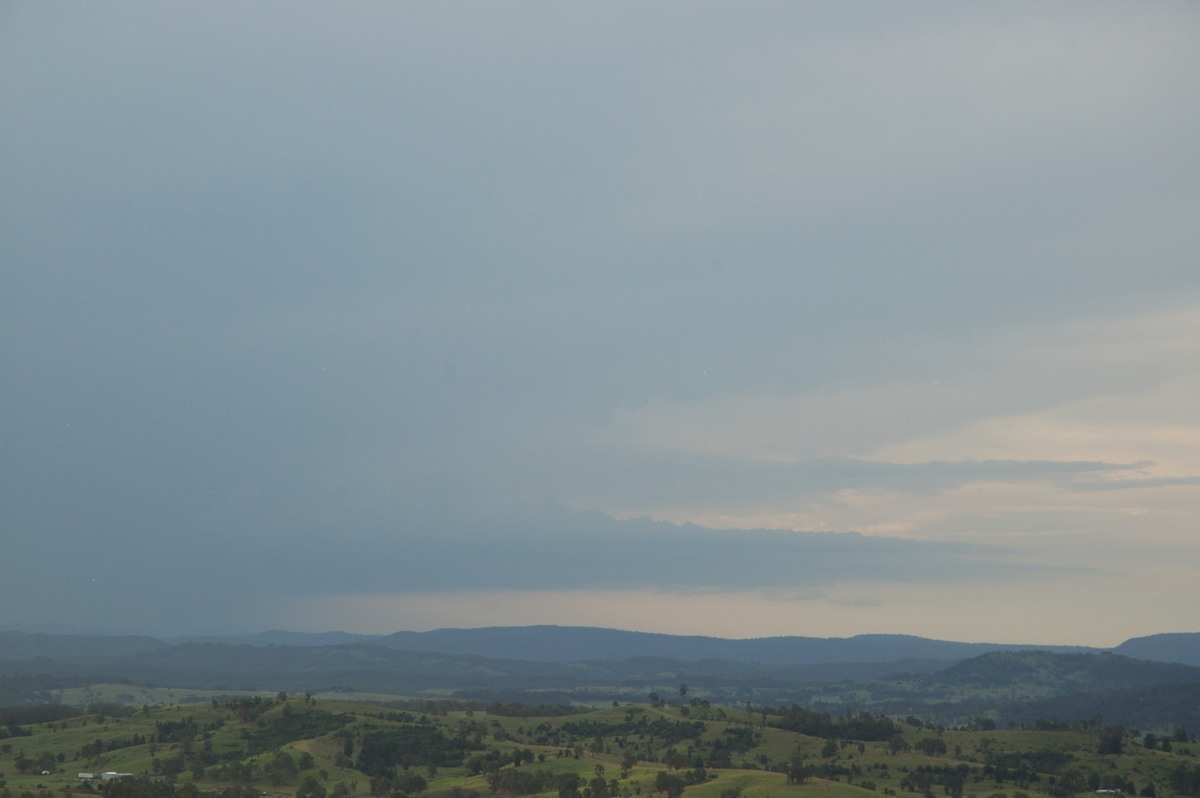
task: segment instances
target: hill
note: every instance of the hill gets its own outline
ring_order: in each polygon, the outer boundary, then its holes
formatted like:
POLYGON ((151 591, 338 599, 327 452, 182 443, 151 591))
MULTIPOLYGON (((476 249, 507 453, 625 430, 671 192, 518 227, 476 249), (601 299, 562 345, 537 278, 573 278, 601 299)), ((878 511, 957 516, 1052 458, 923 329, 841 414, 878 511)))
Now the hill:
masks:
POLYGON ((0 631, 0 660, 17 660, 41 658, 64 659, 87 657, 114 657, 135 655, 167 647, 167 643, 150 637, 138 636, 73 635, 22 632, 18 631, 0 631))
POLYGON ((1192 795, 1199 745, 1175 738, 1169 750, 1136 745, 1130 733, 1112 729, 1040 731, 1035 729, 939 730, 867 714, 831 714, 793 706, 750 710, 707 706, 702 702, 676 707, 614 706, 601 709, 428 701, 369 704, 282 695, 231 697, 188 706, 147 706, 122 712, 111 706, 63 714, 64 707, 46 707, 43 716, 0 714, 8 738, 0 746, 0 764, 9 794, 41 798, 94 796, 97 787, 112 798, 255 798, 262 795, 307 798, 351 798, 356 795, 467 798, 482 795, 534 795, 549 798, 629 798, 653 793, 671 798, 868 798, 870 794, 983 798, 1063 798, 1100 789, 1159 796, 1192 795))
POLYGON ((903 635, 862 635, 846 638, 778 637, 739 639, 659 634, 587 627, 527 626, 400 632, 384 636, 356 635, 339 632, 319 633, 269 632, 245 636, 186 637, 164 641, 146 637, 71 636, 0 631, 0 660, 51 657, 121 656, 174 645, 201 644, 260 647, 279 646, 310 647, 361 644, 399 650, 485 657, 495 659, 564 663, 592 660, 620 660, 638 657, 656 657, 689 661, 718 660, 777 665, 810 665, 840 663, 886 663, 904 660, 956 661, 992 651, 1037 650, 1084 653, 1098 650, 1076 646, 1040 646, 954 642, 903 635))
POLYGON ((1074 646, 1031 646, 952 642, 905 635, 861 635, 848 638, 777 637, 742 639, 657 634, 585 627, 529 626, 467 629, 442 629, 425 632, 398 632, 373 641, 378 645, 402 649, 563 663, 591 659, 617 660, 635 657, 660 657, 690 661, 720 660, 779 665, 805 665, 849 662, 858 663, 881 663, 918 659, 951 661, 971 657, 991 651, 1037 649, 1062 652, 1084 652, 1096 650, 1074 646))
POLYGON ((1028 650, 1024 652, 995 652, 969 659, 933 673, 901 675, 862 682, 816 687, 806 697, 809 702, 865 707, 894 716, 914 715, 945 726, 968 724, 983 716, 1001 724, 1033 724, 1040 720, 1055 719, 1067 724, 1079 721, 1094 723, 1098 717, 1109 723, 1158 732, 1179 727, 1200 729, 1200 668, 1178 664, 1136 660, 1106 652, 1098 654, 1058 654, 1028 650))
POLYGON ((525 645, 532 656, 551 643, 589 653, 600 647, 614 654, 663 648, 685 653, 757 653, 769 660, 695 659, 645 655, 565 661, 561 649, 552 661, 404 649, 363 642, 305 646, 212 642, 165 643, 148 638, 64 638, 0 632, 0 655, 39 653, 38 657, 0 660, 0 701, 9 704, 46 702, 56 690, 103 683, 169 687, 226 694, 264 691, 448 697, 461 700, 521 702, 644 703, 652 692, 671 696, 680 684, 689 684, 692 695, 714 705, 782 706, 792 703, 870 711, 958 726, 980 717, 1017 724, 1046 716, 1074 720, 1103 716, 1143 729, 1159 730, 1178 724, 1200 729, 1196 704, 1167 707, 1165 696, 1183 697, 1200 679, 1200 668, 1180 664, 1136 660, 1109 652, 1069 653, 1046 650, 995 650, 965 659, 910 658, 884 661, 794 662, 824 656, 883 657, 885 653, 949 653, 970 646, 894 635, 814 641, 802 638, 729 641, 557 627, 527 627, 518 629, 444 630, 414 638, 390 636, 390 646, 415 638, 444 649, 458 647, 502 651, 525 645))
POLYGON ((994 652, 958 663, 932 676, 925 677, 924 682, 953 687, 1006 691, 1012 697, 1029 697, 1033 695, 1060 695, 1068 692, 1125 689, 1182 682, 1200 682, 1200 668, 1175 663, 1149 662, 1107 652, 1096 654, 1053 654, 1042 651, 994 652))
POLYGON ((1167 633, 1135 638, 1126 641, 1114 649, 1115 653, 1134 658, 1141 659, 1181 663, 1200 667, 1200 633, 1167 633))
POLYGON ((1069 719, 1088 721, 1094 724, 1115 724, 1149 733, 1172 734, 1180 729, 1193 730, 1200 729, 1200 682, 1162 684, 1138 689, 1131 689, 1072 693, 1043 699, 998 706, 995 713, 998 724, 1036 724, 1040 721, 1055 719, 1065 723, 1069 719))

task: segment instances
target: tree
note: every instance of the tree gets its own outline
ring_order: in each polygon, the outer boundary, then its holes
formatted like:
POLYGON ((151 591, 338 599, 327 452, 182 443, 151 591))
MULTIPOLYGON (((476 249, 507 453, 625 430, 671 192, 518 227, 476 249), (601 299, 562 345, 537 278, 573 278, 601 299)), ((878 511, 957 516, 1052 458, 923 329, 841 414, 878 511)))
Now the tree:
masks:
POLYGON ((399 775, 393 783, 394 787, 406 793, 413 794, 423 792, 427 789, 427 783, 425 779, 418 774, 410 772, 399 775))
POLYGON ((687 754, 672 748, 667 751, 663 760, 669 770, 680 770, 684 768, 688 765, 689 761, 687 754))
POLYGON ((919 740, 915 743, 915 747, 927 755, 931 756, 947 754, 947 747, 945 741, 937 737, 926 737, 919 740))
POLYGON ((1101 735, 1098 747, 1098 753, 1102 755, 1118 755, 1122 753, 1124 741, 1125 731, 1124 727, 1119 726, 1109 726, 1104 729, 1101 735))
POLYGON ((1084 791, 1088 788, 1086 776, 1079 769, 1070 769, 1061 774, 1056 784, 1052 785, 1047 792, 1056 798, 1068 798, 1084 791))
POLYGON ((299 770, 296 762, 291 755, 283 751, 279 751, 266 767, 266 775, 273 786, 281 786, 288 783, 298 774, 299 770))
POLYGON ((166 757, 161 760, 156 759, 152 761, 157 764, 158 772, 162 775, 170 779, 182 772, 186 769, 186 761, 182 755, 178 754, 166 757))
POLYGON ((805 764, 802 758, 799 754, 795 754, 790 761, 787 772, 787 779, 789 784, 804 784, 814 771, 814 768, 805 764))
POLYGON ((304 779, 295 794, 296 798, 325 798, 326 794, 326 790, 312 776, 304 779))
POLYGON ((946 795, 950 798, 962 798, 965 781, 965 773, 957 769, 944 775, 942 779, 943 789, 946 795))
POLYGON ((681 776, 671 774, 665 771, 657 771, 655 786, 657 792, 665 793, 668 798, 679 798, 682 794, 685 786, 685 782, 681 776))
POLYGON ((581 779, 579 775, 575 773, 563 773, 555 777, 555 785, 558 798, 578 798, 581 779))

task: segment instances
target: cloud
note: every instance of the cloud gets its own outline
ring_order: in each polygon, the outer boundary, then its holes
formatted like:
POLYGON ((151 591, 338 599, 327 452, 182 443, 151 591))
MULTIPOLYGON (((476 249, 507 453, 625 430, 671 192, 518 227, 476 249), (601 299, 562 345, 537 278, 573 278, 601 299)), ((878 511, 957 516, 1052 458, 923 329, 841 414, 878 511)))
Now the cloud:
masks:
MULTIPOLYGON (((103 624, 103 618, 120 618, 121 628, 165 628, 185 604, 193 624, 215 624, 235 611, 246 624, 279 606, 274 597, 338 594, 352 584, 360 594, 451 594, 467 591, 614 591, 645 591, 699 595, 765 590, 803 600, 824 595, 842 583, 938 582, 950 586, 990 580, 1035 580, 1081 572, 1077 567, 1055 567, 1026 562, 1014 550, 989 544, 928 542, 846 533, 758 529, 725 531, 639 519, 620 521, 600 513, 550 506, 538 510, 516 507, 480 519, 440 516, 390 520, 387 528, 344 535, 334 526, 323 535, 290 533, 284 537, 252 535, 238 543, 170 537, 131 546, 74 545, 70 561, 57 566, 58 577, 92 594, 91 603, 79 605, 77 591, 40 595, 36 570, 14 575, 6 584, 13 610, 40 618, 68 614, 78 624, 103 624)), ((38 561, 35 550, 20 544, 9 555, 27 561, 38 561)), ((852 596, 838 600, 866 607, 877 599, 852 596)))
POLYGON ((438 5, 66 6, 15 3, 0 27, 1 100, 7 109, 0 217, 5 248, 1 488, 7 564, 67 551, 62 591, 38 605, 33 572, 0 579, 6 611, 119 618, 128 625, 178 612, 208 624, 274 596, 549 590, 821 592, 823 606, 895 607, 882 594, 845 585, 944 585, 947 573, 986 581, 1117 572, 1144 584, 1153 556, 1121 541, 1151 540, 1177 562, 1195 521, 1198 276, 1197 180, 1196 11, 1192 6, 933 4, 917 9, 766 5, 741 13, 690 4, 489 8, 464 16, 438 5))
POLYGON ((624 516, 641 513, 674 518, 687 507, 700 518, 722 509, 731 512, 774 509, 782 513, 824 498, 855 491, 864 495, 898 493, 922 496, 924 501, 935 501, 939 494, 970 484, 1003 482, 1030 485, 1053 484, 1069 490, 1082 479, 1091 487, 1102 474, 1128 474, 1141 464, 1086 461, 978 461, 903 463, 849 458, 807 458, 793 462, 761 461, 706 455, 637 451, 604 452, 594 458, 583 457, 576 465, 588 479, 544 479, 542 486, 575 505, 606 507, 624 516))

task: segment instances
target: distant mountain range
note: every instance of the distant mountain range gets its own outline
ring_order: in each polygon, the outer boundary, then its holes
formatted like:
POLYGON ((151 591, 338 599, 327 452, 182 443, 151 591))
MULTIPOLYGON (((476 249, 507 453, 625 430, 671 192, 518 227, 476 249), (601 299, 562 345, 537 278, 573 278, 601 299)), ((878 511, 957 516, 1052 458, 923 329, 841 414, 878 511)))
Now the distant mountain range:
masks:
MULTIPOLYGON (((388 649, 547 663, 561 663, 653 657, 695 662, 718 660, 766 665, 821 665, 845 663, 892 663, 906 661, 957 661, 996 651, 1046 651, 1058 653, 1099 653, 1102 649, 1080 646, 1058 646, 953 642, 906 635, 860 635, 848 638, 780 637, 732 639, 622 631, 611 628, 540 626, 441 629, 424 632, 399 632, 389 635, 362 635, 343 632, 313 633, 270 631, 252 635, 209 636, 160 639, 146 636, 69 635, 0 630, 0 661, 37 658, 126 657, 187 644, 221 645, 256 648, 278 646, 309 648, 352 645, 364 645, 388 649)), ((1170 633, 1130 639, 1110 651, 1131 658, 1200 666, 1200 633, 1170 633)))
MULTIPOLYGON (((424 632, 400 631, 383 637, 336 632, 318 634, 275 631, 240 637, 181 638, 170 642, 222 642, 234 644, 312 646, 361 643, 402 650, 560 663, 599 659, 607 660, 637 657, 662 657, 687 661, 720 660, 780 665, 801 665, 843 663, 885 663, 906 660, 959 660, 994 651, 1034 650, 1061 653, 1097 653, 1105 649, 1085 646, 969 643, 939 640, 907 635, 868 634, 844 638, 822 638, 791 636, 739 639, 633 632, 602 628, 543 625, 536 626, 433 630, 424 632)), ((1111 651, 1131 658, 1200 665, 1200 632, 1160 634, 1127 640, 1111 651)))
POLYGON ((582 627, 533 626, 403 632, 380 637, 342 633, 310 634, 276 631, 248 636, 160 639, 141 636, 64 635, 0 631, 0 704, 52 700, 52 690, 107 681, 216 691, 365 692, 414 697, 429 695, 475 701, 563 702, 644 701, 653 690, 670 696, 682 682, 690 685, 692 696, 727 704, 809 703, 931 718, 951 726, 981 715, 1012 721, 1058 713, 1075 717, 1106 716, 1150 728, 1199 714, 1179 707, 1200 706, 1200 633, 1157 635, 1132 639, 1109 651, 1077 646, 1024 646, 950 642, 903 635, 865 635, 846 638, 781 637, 741 640, 655 634, 582 627))
MULTIPOLYGON (((719 660, 777 665, 807 665, 837 663, 884 663, 905 660, 957 660, 996 650, 1023 650, 1031 646, 960 643, 902 635, 863 635, 845 638, 779 637, 735 640, 700 636, 680 636, 582 627, 530 626, 513 628, 445 629, 423 632, 399 632, 372 642, 392 648, 564 663, 589 659, 625 659, 635 657, 661 657, 690 661, 719 660)), ((1035 647, 1043 651, 1082 652, 1094 649, 1067 646, 1035 647)))
POLYGON ((1114 653, 1137 659, 1173 662, 1200 666, 1200 633, 1165 633, 1141 637, 1131 638, 1113 649, 1114 653))

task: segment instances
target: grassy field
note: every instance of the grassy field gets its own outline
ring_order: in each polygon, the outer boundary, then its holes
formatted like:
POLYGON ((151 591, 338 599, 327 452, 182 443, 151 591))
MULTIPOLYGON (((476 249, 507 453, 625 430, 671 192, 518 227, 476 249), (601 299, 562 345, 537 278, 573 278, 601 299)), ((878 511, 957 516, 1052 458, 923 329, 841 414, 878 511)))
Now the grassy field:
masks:
MULTIPOLYGON (((105 702, 134 706, 167 706, 173 704, 186 704, 209 703, 214 699, 221 700, 230 696, 230 691, 201 690, 188 688, 144 687, 124 684, 97 684, 86 687, 62 689, 50 692, 56 703, 77 706, 86 706, 93 703, 105 702)), ((239 691, 236 695, 272 697, 277 693, 265 691, 239 691)))
MULTIPOLYGON (((136 706, 168 706, 172 704, 186 704, 209 703, 213 700, 223 701, 232 696, 257 696, 268 698, 276 696, 276 691, 247 691, 209 690, 182 688, 133 686, 128 684, 98 684, 85 687, 61 689, 49 692, 56 703, 75 706, 84 706, 99 702, 108 702, 136 706)), ((332 691, 314 693, 313 697, 325 701, 362 702, 381 703, 396 700, 396 695, 382 693, 332 691)))
POLYGON ((116 771, 171 785, 163 790, 187 796, 225 791, 305 798, 426 795, 468 798, 473 795, 530 794, 567 798, 631 798, 682 793, 689 798, 846 798, 885 795, 961 798, 1059 798, 1106 788, 1170 798, 1173 772, 1198 766, 1200 746, 1176 742, 1171 751, 1149 750, 1127 737, 1120 753, 1099 754, 1102 730, 1074 731, 991 730, 987 731, 939 730, 896 723, 885 740, 806 735, 776 727, 780 718, 733 708, 690 709, 625 705, 544 717, 491 714, 480 710, 422 711, 319 696, 280 699, 264 694, 235 697, 203 691, 99 685, 58 695, 63 704, 106 701, 128 705, 128 717, 92 714, 9 726, 0 740, 0 798, 46 798, 95 793, 77 777, 80 772, 116 771))

